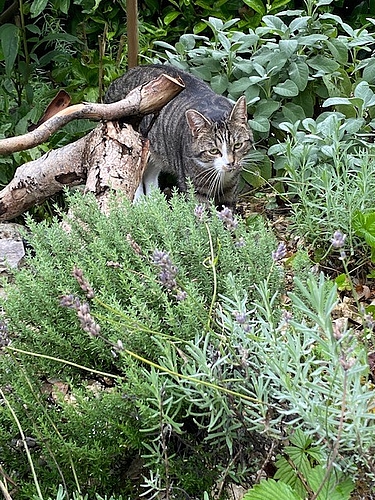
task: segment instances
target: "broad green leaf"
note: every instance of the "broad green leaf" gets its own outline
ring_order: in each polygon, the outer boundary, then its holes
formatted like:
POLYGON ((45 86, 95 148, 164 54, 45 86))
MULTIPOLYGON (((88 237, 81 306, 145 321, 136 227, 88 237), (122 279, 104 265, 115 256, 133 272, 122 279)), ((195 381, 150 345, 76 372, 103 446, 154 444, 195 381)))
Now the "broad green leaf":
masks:
MULTIPOLYGON (((333 471, 329 478, 324 484, 322 489, 317 498, 317 500, 325 500, 329 498, 329 500, 349 500, 354 487, 354 483, 350 477, 345 478, 341 483, 340 480, 341 473, 336 471, 333 471)), ((320 465, 313 468, 306 478, 309 485, 313 491, 317 491, 322 483, 326 473, 326 469, 320 465)))
POLYGON ((165 15, 163 20, 165 24, 167 26, 173 22, 176 18, 180 16, 181 12, 176 11, 174 10, 165 15))
POLYGON ((329 38, 325 35, 321 34, 311 34, 313 35, 309 35, 298 37, 297 40, 299 45, 302 46, 312 47, 313 46, 317 46, 321 45, 321 42, 326 40, 329 38))
POLYGON ((176 51, 175 47, 170 44, 166 42, 160 41, 159 42, 158 40, 154 42, 154 44, 170 51, 175 52, 177 52, 176 51))
POLYGON ((244 3, 254 10, 256 12, 264 16, 266 12, 265 6, 262 0, 244 0, 244 3))
POLYGON ((307 60, 307 64, 312 68, 320 73, 324 74, 327 73, 331 73, 335 71, 340 67, 339 63, 327 57, 321 55, 317 55, 307 60))
POLYGON ((309 87, 307 87, 304 91, 300 92, 298 96, 296 96, 293 100, 294 103, 300 106, 301 106, 304 111, 306 116, 314 116, 315 96, 312 92, 309 91, 309 87))
POLYGON ((227 91, 229 83, 227 75, 215 75, 212 79, 210 83, 211 88, 218 94, 223 94, 227 91))
POLYGON ((49 0, 34 0, 31 5, 30 9, 31 17, 36 17, 40 15, 45 9, 47 5, 48 1, 49 0))
POLYGON ((41 35, 41 31, 39 27, 35 25, 31 24, 33 25, 28 24, 30 25, 26 25, 26 29, 29 31, 34 34, 41 35))
POLYGON ((316 122, 311 118, 306 118, 306 119, 302 121, 302 124, 305 129, 311 133, 315 134, 316 130, 316 122))
MULTIPOLYGON (((227 21, 223 24, 223 31, 226 30, 228 30, 240 20, 239 18, 234 18, 227 21)), ((211 2, 208 2, 208 4, 209 6, 211 2)))
POLYGON ((293 103, 294 102, 289 102, 282 106, 282 113, 284 117, 285 120, 290 122, 293 123, 304 120, 306 118, 305 113, 302 107, 293 103))
POLYGON ((280 102, 277 101, 272 99, 269 99, 265 100, 260 100, 257 104, 256 109, 254 113, 254 117, 260 117, 269 118, 274 112, 278 110, 280 106, 280 102))
POLYGON ((250 120, 249 121, 250 128, 255 131, 263 133, 268 133, 270 128, 270 123, 269 119, 261 116, 250 120))
POLYGON ((298 42, 295 40, 280 40, 279 45, 280 50, 282 54, 289 58, 297 49, 298 47, 298 42))
POLYGON ((296 468, 292 461, 287 459, 283 456, 278 456, 276 463, 277 470, 274 476, 274 479, 277 479, 288 485, 299 495, 301 499, 305 497, 306 491, 301 480, 299 478, 296 472, 296 468))
POLYGON ((214 32, 215 32, 219 31, 223 29, 223 24, 224 24, 222 20, 214 17, 209 17, 209 19, 207 23, 211 28, 214 32))
POLYGON ((60 8, 61 12, 62 12, 67 15, 69 11, 70 4, 70 0, 61 0, 60 4, 60 8))
POLYGON ((348 61, 348 49, 346 45, 340 40, 336 39, 327 40, 327 46, 333 56, 335 60, 341 64, 346 64, 348 61))
POLYGON ((324 101, 322 105, 322 107, 326 107, 340 105, 352 105, 352 100, 349 98, 339 97, 335 97, 333 98, 329 98, 324 101))
POLYGON ((344 126, 345 131, 350 135, 358 133, 365 125, 365 123, 366 123, 364 118, 350 118, 345 121, 344 126))
POLYGON ((254 34, 245 34, 247 35, 242 35, 238 42, 241 43, 241 44, 237 51, 239 53, 243 52, 248 53, 248 49, 256 44, 259 40, 259 36, 254 34))
POLYGON ((203 21, 201 21, 194 25, 194 26, 193 30, 194 34, 198 34, 205 30, 207 26, 207 24, 203 21))
POLYGON ((375 249, 375 212, 364 213, 358 211, 353 215, 352 224, 353 228, 355 232, 358 236, 362 237, 371 248, 372 250, 375 249))
POLYGON ((0 34, 1 46, 5 62, 5 70, 8 77, 11 75, 18 52, 19 42, 19 28, 13 24, 8 23, 0 26, 0 34))
POLYGON ((271 7, 269 10, 270 13, 275 13, 281 9, 281 8, 290 3, 290 0, 274 0, 271 5, 271 7))
POLYGON ((218 32, 217 35, 218 39, 223 47, 227 52, 229 52, 231 47, 231 43, 230 41, 224 33, 218 32))
POLYGON ((271 156, 274 155, 280 155, 280 154, 284 156, 285 155, 286 147, 285 143, 279 143, 277 144, 271 145, 267 151, 267 154, 271 156))
POLYGON ((371 59, 366 66, 363 71, 363 75, 362 75, 364 80, 370 83, 373 83, 375 80, 375 59, 371 59))
POLYGON ((303 60, 299 59, 292 62, 289 67, 288 71, 290 78, 297 86, 300 91, 302 91, 306 88, 308 81, 309 73, 309 69, 307 64, 303 60))
POLYGON ((273 88, 273 91, 277 94, 286 97, 292 97, 297 96, 299 92, 299 88, 298 87, 293 81, 288 79, 284 82, 279 84, 273 88))
POLYGON ((280 481, 276 482, 276 481, 272 479, 262 480, 260 484, 256 485, 249 491, 244 495, 243 500, 301 500, 299 496, 294 492, 290 486, 280 481))
POLYGON ((245 73, 249 73, 248 74, 253 70, 253 64, 251 61, 243 60, 240 59, 234 62, 234 66, 235 68, 240 70, 245 73))
POLYGON ((241 175, 244 181, 255 188, 258 188, 265 184, 266 180, 261 174, 260 170, 258 168, 254 168, 253 171, 243 169, 241 175))
POLYGON ((260 87, 257 85, 250 85, 248 88, 244 93, 248 104, 252 104, 260 100, 259 96, 260 92, 260 87))
POLYGON ((339 68, 334 74, 329 74, 329 73, 322 75, 322 79, 325 85, 328 92, 328 97, 335 97, 351 95, 352 93, 352 84, 348 75, 343 68, 339 68))
POLYGON ((310 16, 300 16, 302 17, 297 17, 291 21, 290 25, 289 23, 289 28, 292 34, 293 32, 298 31, 306 27, 308 25, 307 24, 311 18, 310 16))
POLYGON ((332 19, 344 29, 350 37, 355 37, 355 32, 352 27, 348 24, 344 22, 340 16, 329 13, 325 13, 320 16, 320 19, 332 19))
POLYGON ((229 91, 232 95, 233 94, 240 92, 245 92, 247 89, 251 84, 251 83, 248 77, 243 77, 233 82, 229 85, 229 91))
POLYGON ((196 42, 196 38, 194 35, 190 34, 185 34, 180 37, 179 42, 184 46, 187 51, 190 50, 192 50, 195 46, 196 42))
POLYGON ((266 67, 267 72, 269 75, 273 75, 280 72, 280 70, 284 67, 288 60, 288 56, 276 50, 273 54, 268 57, 268 61, 266 67))
POLYGON ((199 78, 203 79, 203 80, 208 82, 211 80, 212 76, 211 70, 206 66, 202 65, 192 68, 191 69, 191 73, 199 78))
POLYGON ((375 105, 375 95, 373 91, 371 89, 368 82, 363 81, 358 84, 354 90, 354 96, 363 100, 365 108, 375 105))
POLYGON ((286 33, 288 29, 288 28, 282 20, 278 17, 270 15, 267 15, 263 17, 263 21, 266 25, 267 27, 271 28, 277 32, 281 35, 286 33))

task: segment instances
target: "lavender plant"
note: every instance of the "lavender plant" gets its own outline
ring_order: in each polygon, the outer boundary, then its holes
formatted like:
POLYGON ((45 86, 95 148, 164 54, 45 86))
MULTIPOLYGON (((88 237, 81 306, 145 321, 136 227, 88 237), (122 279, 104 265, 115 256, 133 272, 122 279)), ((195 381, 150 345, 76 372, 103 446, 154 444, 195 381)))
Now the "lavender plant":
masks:
POLYGON ((367 249, 361 236, 368 233, 371 223, 359 222, 360 216, 372 211, 375 188, 374 178, 375 164, 371 144, 364 144, 356 133, 358 131, 353 120, 345 120, 344 116, 338 113, 330 113, 321 116, 318 121, 304 120, 295 124, 285 123, 281 126, 290 132, 290 136, 284 143, 272 146, 269 152, 277 157, 276 163, 280 169, 285 170, 284 180, 287 186, 286 200, 290 200, 292 215, 292 223, 294 232, 304 238, 313 247, 317 261, 327 255, 333 233, 338 229, 347 235, 347 248, 354 267, 360 263, 367 249))
MULTIPOLYGON (((36 255, 29 257, 26 267, 16 273, 4 304, 7 332, 0 363, 0 387, 23 432, 37 444, 33 459, 42 494, 57 495, 53 486, 64 480, 67 490, 91 494, 128 494, 129 489, 150 498, 161 494, 166 498, 201 495, 217 485, 221 497, 226 496, 226 485, 233 481, 248 489, 269 464, 274 454, 279 453, 280 487, 290 486, 286 478, 284 436, 297 440, 297 429, 320 450, 319 467, 299 472, 317 499, 354 487, 347 475, 348 471, 354 478, 359 468, 369 483, 373 476, 373 391, 368 379, 367 352, 347 323, 334 320, 333 313, 338 300, 336 287, 322 275, 303 273, 283 306, 286 253, 285 242, 277 242, 258 217, 246 224, 226 210, 215 214, 195 205, 194 198, 173 197, 169 205, 158 192, 136 205, 115 201, 109 217, 100 214, 94 200, 76 195, 71 198, 74 217, 69 217, 69 233, 57 222, 49 226, 30 223, 30 242, 36 255), (133 461, 139 462, 136 482, 115 479, 128 476, 133 461), (53 388, 44 396, 45 381, 57 380, 65 392, 53 388), (100 484, 90 482, 93 472, 100 477, 100 484), (42 456, 48 467, 37 466, 42 456), (92 389, 92 377, 100 388, 92 389)), ((28 468, 24 452, 11 448, 18 431, 9 412, 0 413, 0 442, 8 469, 17 471, 24 496, 32 496, 34 486, 28 480, 28 468)), ((330 243, 336 253, 345 251, 346 238, 336 231, 330 243)))

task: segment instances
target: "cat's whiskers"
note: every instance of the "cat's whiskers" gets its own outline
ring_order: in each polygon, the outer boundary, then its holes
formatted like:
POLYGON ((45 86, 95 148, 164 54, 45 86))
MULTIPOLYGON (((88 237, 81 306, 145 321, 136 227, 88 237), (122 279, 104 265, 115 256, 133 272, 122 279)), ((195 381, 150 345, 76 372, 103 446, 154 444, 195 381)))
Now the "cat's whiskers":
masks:
POLYGON ((201 185, 205 185, 207 188, 207 196, 210 197, 215 193, 215 188, 217 183, 216 181, 217 175, 217 171, 213 168, 212 167, 210 168, 199 173, 198 173, 196 177, 200 184, 201 185))
POLYGON ((209 198, 213 198, 219 194, 223 194, 224 190, 224 182, 225 174, 222 169, 218 169, 218 168, 214 166, 210 166, 197 174, 196 177, 200 183, 205 184, 207 188, 207 195, 209 198))

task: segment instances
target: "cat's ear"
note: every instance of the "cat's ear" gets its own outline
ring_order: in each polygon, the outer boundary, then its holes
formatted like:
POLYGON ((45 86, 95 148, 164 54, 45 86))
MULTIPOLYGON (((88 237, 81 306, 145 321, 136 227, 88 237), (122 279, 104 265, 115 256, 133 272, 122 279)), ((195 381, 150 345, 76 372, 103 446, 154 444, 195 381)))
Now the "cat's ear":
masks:
POLYGON ((241 96, 237 101, 234 106, 229 117, 229 120, 235 122, 239 123, 238 122, 242 123, 246 125, 247 123, 247 107, 246 100, 245 96, 241 96))
POLYGON ((192 133, 193 137, 195 137, 205 128, 209 127, 210 125, 210 121, 197 111, 193 109, 190 109, 185 112, 186 119, 189 127, 192 133))

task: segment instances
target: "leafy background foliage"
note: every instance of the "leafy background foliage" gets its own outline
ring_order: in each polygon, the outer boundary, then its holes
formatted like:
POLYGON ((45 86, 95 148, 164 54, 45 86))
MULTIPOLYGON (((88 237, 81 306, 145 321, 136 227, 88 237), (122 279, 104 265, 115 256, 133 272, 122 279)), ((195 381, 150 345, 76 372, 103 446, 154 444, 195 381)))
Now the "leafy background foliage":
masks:
MULTIPOLYGON (((367 493, 373 485, 373 376, 369 356, 373 347, 374 307, 371 302, 375 247, 374 210, 374 35, 374 2, 257 0, 215 2, 180 0, 145 0, 140 11, 140 60, 169 62, 195 74, 232 100, 245 93, 257 146, 244 172, 244 185, 276 212, 287 209, 289 238, 298 240, 285 257, 266 221, 251 215, 230 230, 215 213, 197 219, 194 202, 175 196, 169 205, 158 193, 138 206, 119 203, 108 219, 100 214, 92 199, 67 195, 75 218, 67 218, 56 208, 53 221, 47 209, 35 211, 27 220, 30 251, 26 266, 15 275, 4 302, 5 322, 0 330, 1 364, 0 464, 16 483, 15 498, 105 498, 131 498, 141 493, 147 498, 193 498, 228 497, 234 484, 247 489, 246 500, 272 498, 349 499, 364 483, 367 493), (178 271, 176 289, 166 290, 152 256, 155 250, 167 252, 178 271), (338 291, 349 293, 355 308, 353 323, 336 317, 343 304, 338 291), (71 272, 76 265, 94 289, 96 297, 88 299, 71 272), (60 306, 61 297, 72 294, 87 311, 80 324, 75 307, 60 306), (337 229, 346 235, 345 248, 335 248, 331 237, 337 229), (370 301, 360 301, 356 292, 362 285, 370 289, 370 301), (89 318, 101 327, 99 335, 90 335, 89 318), (70 232, 61 228, 61 218, 70 226, 70 232), (178 291, 187 293, 185 300, 178 300, 178 291), (326 275, 315 273, 317 263, 326 275), (45 223, 34 222, 42 213, 45 223)), ((58 88, 69 90, 74 101, 100 99, 106 86, 127 67, 125 4, 102 1, 35 0, 18 4, 16 13, 5 1, 0 4, 0 135, 23 134, 31 122, 35 123, 58 88)), ((0 183, 7 184, 17 166, 86 133, 93 125, 80 123, 70 125, 41 147, 1 159, 0 183)))

